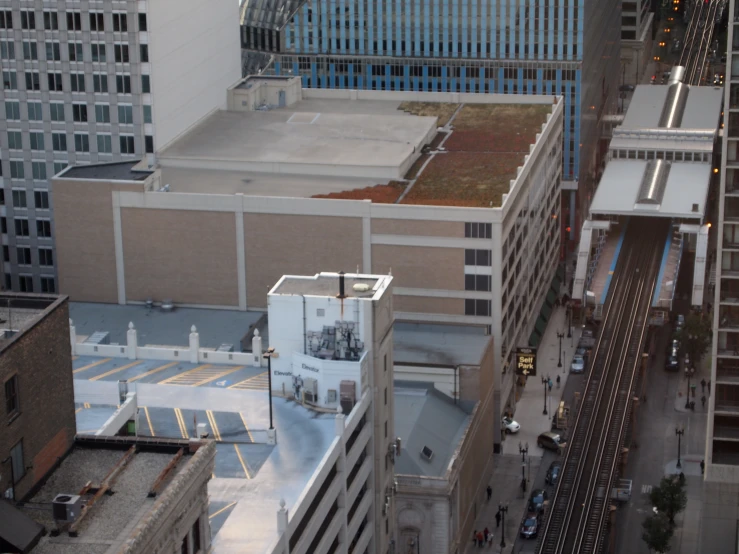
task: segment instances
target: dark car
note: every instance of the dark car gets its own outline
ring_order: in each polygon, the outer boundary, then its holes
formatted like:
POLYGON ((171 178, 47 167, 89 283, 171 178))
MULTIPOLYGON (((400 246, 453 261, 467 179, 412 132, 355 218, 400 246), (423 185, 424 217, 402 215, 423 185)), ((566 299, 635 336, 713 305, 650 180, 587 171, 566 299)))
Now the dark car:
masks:
POLYGON ((547 502, 548 498, 548 494, 546 490, 542 489, 534 489, 531 494, 528 505, 528 511, 535 514, 540 513, 544 511, 545 502, 547 502))
POLYGON ((666 357, 665 364, 665 369, 668 371, 679 371, 679 342, 677 339, 673 339, 669 345, 666 357))
POLYGON ((555 461, 550 464, 546 474, 545 479, 546 484, 551 485, 556 485, 561 471, 562 466, 559 461, 555 461))
POLYGON ((622 92, 632 92, 635 90, 635 86, 633 85, 621 85, 618 89, 622 92))
POLYGON ((537 439, 537 445, 541 448, 551 450, 558 453, 562 452, 566 445, 563 438, 559 433, 553 432, 544 432, 539 435, 537 439))
POLYGON ((521 537, 528 539, 536 537, 538 533, 540 520, 540 516, 535 513, 530 513, 525 516, 522 522, 520 532, 521 537))
POLYGON ((578 346, 575 352, 575 355, 579 355, 583 357, 584 358, 586 363, 587 363, 590 351, 590 349, 582 346, 578 346))

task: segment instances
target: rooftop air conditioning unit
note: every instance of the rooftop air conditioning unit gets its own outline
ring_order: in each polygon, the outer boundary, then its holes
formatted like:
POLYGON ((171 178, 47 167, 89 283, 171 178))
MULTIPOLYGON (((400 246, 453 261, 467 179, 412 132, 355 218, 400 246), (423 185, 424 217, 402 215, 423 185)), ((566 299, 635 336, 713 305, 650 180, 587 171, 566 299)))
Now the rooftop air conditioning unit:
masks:
POLYGON ((434 454, 432 450, 428 447, 424 446, 421 452, 421 456, 425 459, 430 462, 432 459, 434 454))
POLYGON ((304 383, 303 386, 304 398, 306 402, 314 403, 318 403, 318 382, 316 379, 307 377, 303 379, 304 383))
POLYGON ((79 495, 58 494, 54 499, 52 503, 52 507, 53 519, 57 521, 68 522, 70 523, 76 521, 79 517, 81 513, 83 504, 82 499, 79 495))
POLYGON ((342 380, 340 383, 340 405, 344 414, 349 414, 352 410, 356 402, 356 382, 349 380, 342 380))

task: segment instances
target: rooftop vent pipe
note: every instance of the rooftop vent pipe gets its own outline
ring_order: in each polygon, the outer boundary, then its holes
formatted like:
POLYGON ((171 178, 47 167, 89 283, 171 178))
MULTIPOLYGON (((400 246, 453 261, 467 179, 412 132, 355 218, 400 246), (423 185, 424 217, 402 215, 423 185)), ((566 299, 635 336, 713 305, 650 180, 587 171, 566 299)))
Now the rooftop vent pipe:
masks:
POLYGON ((345 274, 342 270, 339 274, 339 293, 338 298, 342 299, 346 298, 345 291, 345 274))
POLYGON ((675 66, 671 72, 668 82, 668 91, 658 124, 660 128, 678 128, 680 126, 686 105, 690 87, 682 82, 685 74, 685 68, 681 66, 675 66))

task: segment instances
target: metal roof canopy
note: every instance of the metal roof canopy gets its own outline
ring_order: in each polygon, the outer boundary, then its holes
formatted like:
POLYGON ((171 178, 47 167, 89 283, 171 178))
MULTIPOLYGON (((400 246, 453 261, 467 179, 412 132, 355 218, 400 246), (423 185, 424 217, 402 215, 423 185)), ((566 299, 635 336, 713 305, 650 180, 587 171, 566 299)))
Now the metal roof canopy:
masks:
POLYGON ((593 214, 614 215, 640 215, 703 220, 712 168, 710 163, 668 162, 661 160, 619 160, 609 161, 595 194, 590 210, 591 218, 593 214), (655 175, 655 168, 649 165, 654 162, 660 162, 657 166, 671 167, 668 172, 661 168, 655 175))
MULTIPOLYGON (((680 94, 680 101, 684 103, 684 109, 680 110, 682 114, 679 124, 670 128, 705 130, 715 133, 718 128, 723 98, 723 87, 704 87, 690 87, 688 95, 680 94)), ((665 85, 638 85, 634 93, 620 129, 625 130, 648 129, 660 129, 660 121, 671 90, 673 95, 683 88, 665 85)), ((673 125, 678 122, 674 120, 673 125)))

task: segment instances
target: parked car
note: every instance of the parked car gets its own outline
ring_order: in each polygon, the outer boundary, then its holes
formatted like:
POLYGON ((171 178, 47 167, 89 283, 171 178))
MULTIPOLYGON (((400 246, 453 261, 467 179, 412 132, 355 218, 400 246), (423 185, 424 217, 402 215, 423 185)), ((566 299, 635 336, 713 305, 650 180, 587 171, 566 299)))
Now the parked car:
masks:
POLYGON ((682 314, 678 314, 676 317, 675 326, 675 330, 678 331, 680 330, 684 327, 685 323, 685 316, 682 314))
POLYGON ((679 371, 679 348, 680 344, 677 339, 673 339, 669 345, 666 357, 665 364, 665 369, 668 371, 679 371))
POLYGON ((585 368, 585 361, 582 355, 575 354, 572 360, 570 369, 571 373, 583 373, 585 368))
POLYGON ((548 500, 548 492, 544 489, 534 489, 531 493, 528 506, 528 511, 531 513, 538 514, 544 511, 545 502, 548 500))
POLYGON ((539 435, 537 439, 537 445, 542 448, 554 451, 560 453, 566 445, 563 437, 559 433, 553 432, 544 432, 539 435))
POLYGON ((540 516, 535 513, 528 513, 524 518, 521 525, 520 533, 521 537, 528 539, 536 537, 538 533, 540 521, 540 516))
POLYGON ((504 417, 502 421, 504 426, 505 432, 507 434, 513 434, 518 433, 520 429, 520 425, 514 420, 508 417, 504 417))
POLYGON ((635 90, 635 86, 633 85, 621 85, 619 89, 621 93, 622 92, 632 92, 635 90))
POLYGON ((561 462, 557 461, 553 461, 550 465, 548 469, 546 474, 545 479, 546 484, 551 485, 556 485, 562 468, 561 462))

